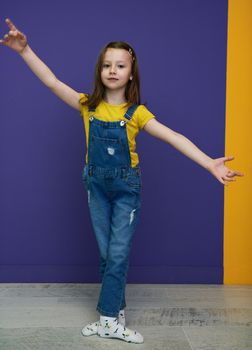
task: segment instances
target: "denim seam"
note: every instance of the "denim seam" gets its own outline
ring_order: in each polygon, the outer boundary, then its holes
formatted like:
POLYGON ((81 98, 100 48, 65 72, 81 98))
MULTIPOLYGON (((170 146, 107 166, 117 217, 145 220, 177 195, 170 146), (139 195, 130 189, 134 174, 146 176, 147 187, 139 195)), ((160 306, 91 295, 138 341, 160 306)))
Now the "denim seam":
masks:
MULTIPOLYGON (((119 314, 122 302, 123 296, 123 286, 121 289, 121 293, 120 304, 119 309, 117 313, 117 315, 119 314)), ((99 307, 99 301, 97 307, 98 308, 103 312, 106 312, 107 313, 107 312, 99 307)), ((103 277, 104 279, 105 271, 104 273, 103 277)), ((113 315, 114 317, 114 313, 112 313, 112 317, 113 315)), ((111 314, 109 311, 108 313, 110 314, 111 314)), ((126 282, 125 285, 126 287, 126 282)), ((103 289, 103 284, 102 287, 103 289)), ((101 291, 102 293, 102 290, 101 291)))

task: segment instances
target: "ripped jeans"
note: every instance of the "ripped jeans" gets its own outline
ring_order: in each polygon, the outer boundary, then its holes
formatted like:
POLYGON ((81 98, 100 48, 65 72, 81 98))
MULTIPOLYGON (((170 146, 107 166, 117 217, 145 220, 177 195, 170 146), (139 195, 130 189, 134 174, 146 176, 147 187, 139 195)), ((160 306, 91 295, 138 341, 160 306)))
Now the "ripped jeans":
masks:
POLYGON ((82 177, 88 196, 88 204, 90 212, 92 224, 98 245, 100 256, 100 272, 102 279, 102 285, 96 310, 103 316, 117 317, 120 310, 126 308, 125 292, 130 250, 134 234, 139 217, 141 204, 141 175, 139 167, 131 168, 102 168, 85 165, 83 172, 82 177))

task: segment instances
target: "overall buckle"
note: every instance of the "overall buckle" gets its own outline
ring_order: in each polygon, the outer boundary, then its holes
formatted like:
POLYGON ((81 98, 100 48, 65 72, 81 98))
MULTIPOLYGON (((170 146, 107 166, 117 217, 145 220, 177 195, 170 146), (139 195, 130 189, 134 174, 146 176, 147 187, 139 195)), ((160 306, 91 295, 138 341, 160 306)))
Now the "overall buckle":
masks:
POLYGON ((126 123, 126 121, 122 120, 120 122, 120 126, 122 126, 123 127, 126 123))

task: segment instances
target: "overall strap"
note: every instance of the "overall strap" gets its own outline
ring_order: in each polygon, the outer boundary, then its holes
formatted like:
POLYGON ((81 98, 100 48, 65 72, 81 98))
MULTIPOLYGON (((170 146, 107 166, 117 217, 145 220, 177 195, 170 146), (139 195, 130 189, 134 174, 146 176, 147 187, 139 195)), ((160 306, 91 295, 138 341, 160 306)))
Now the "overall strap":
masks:
POLYGON ((132 118, 133 114, 138 106, 137 104, 133 104, 133 105, 129 107, 124 116, 124 117, 130 121, 132 118))
MULTIPOLYGON (((133 114, 137 108, 139 106, 136 104, 134 104, 128 108, 124 116, 126 119, 131 120, 133 115, 133 114)), ((88 108, 89 112, 95 112, 96 108, 94 107, 92 108, 90 107, 88 108)))

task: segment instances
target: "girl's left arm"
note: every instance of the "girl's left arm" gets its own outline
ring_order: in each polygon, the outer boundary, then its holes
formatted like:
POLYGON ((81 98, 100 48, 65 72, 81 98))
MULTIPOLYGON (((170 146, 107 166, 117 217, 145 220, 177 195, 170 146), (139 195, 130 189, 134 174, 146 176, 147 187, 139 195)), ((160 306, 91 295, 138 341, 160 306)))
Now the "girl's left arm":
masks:
POLYGON ((234 176, 243 176, 245 175, 237 171, 232 170, 228 168, 223 164, 235 158, 233 156, 217 158, 218 159, 213 159, 208 156, 203 152, 194 144, 187 138, 183 135, 174 131, 163 124, 159 122, 153 118, 146 123, 143 129, 153 136, 154 136, 170 144, 182 153, 203 167, 207 170, 221 182, 222 184, 227 185, 226 181, 235 181, 234 176))

